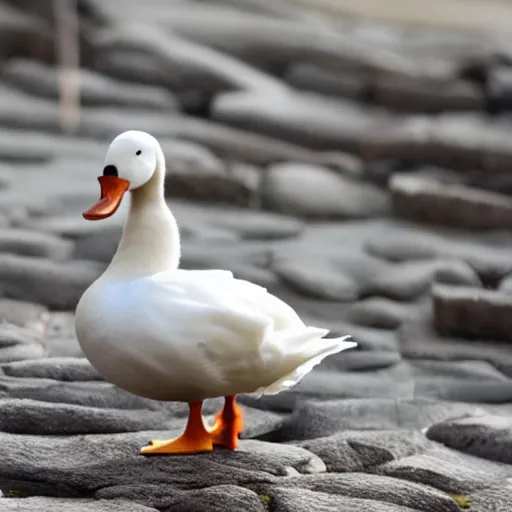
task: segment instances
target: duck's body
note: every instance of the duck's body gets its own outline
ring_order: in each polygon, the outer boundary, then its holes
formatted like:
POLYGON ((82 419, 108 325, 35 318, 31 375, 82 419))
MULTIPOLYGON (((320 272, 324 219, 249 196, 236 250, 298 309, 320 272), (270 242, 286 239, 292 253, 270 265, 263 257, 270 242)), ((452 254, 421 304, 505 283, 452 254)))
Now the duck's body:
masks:
POLYGON ((328 330, 306 326, 291 307, 259 286, 234 278, 231 272, 220 270, 189 271, 178 269, 180 253, 179 232, 175 221, 163 198, 163 155, 155 139, 140 132, 127 132, 112 142, 102 183, 102 200, 83 216, 92 220, 109 216, 115 211, 125 190, 131 188, 132 201, 119 248, 108 269, 83 295, 76 312, 76 332, 84 352, 95 368, 109 381, 135 394, 153 399, 188 402, 191 406, 191 416, 185 434, 176 440, 155 443, 142 453, 179 453, 210 450, 214 442, 234 448, 241 425, 241 413, 231 397, 239 393, 277 393, 292 386, 325 357, 356 345, 344 339, 323 339, 328 330), (201 400, 218 396, 229 397, 226 407, 217 420, 216 428, 208 431, 199 418, 201 400), (134 154, 140 155, 139 147, 155 153, 142 168, 139 160, 128 157, 134 154), (129 180, 114 175, 122 165, 126 168, 129 180), (227 440, 218 433, 227 431, 230 421, 232 427, 227 440), (144 171, 152 167, 148 180, 143 180, 144 171))
POLYGON ((111 279, 106 276, 95 283, 85 294, 77 311, 77 333, 87 357, 106 379, 135 394, 159 400, 194 402, 208 398, 245 393, 277 393, 293 385, 309 369, 300 367, 317 357, 324 357, 339 350, 339 340, 320 340, 328 331, 305 326, 295 312, 284 303, 256 285, 235 279, 230 272, 173 270, 146 277, 111 279))

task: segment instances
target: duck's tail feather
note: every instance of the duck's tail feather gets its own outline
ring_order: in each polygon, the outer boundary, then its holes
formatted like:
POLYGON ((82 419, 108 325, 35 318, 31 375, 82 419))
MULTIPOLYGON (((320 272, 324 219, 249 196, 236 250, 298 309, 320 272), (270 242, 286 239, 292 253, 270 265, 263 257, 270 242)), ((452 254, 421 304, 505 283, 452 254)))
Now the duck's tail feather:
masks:
POLYGON ((357 346, 350 336, 335 338, 322 338, 330 331, 314 327, 308 327, 300 330, 287 330, 273 336, 272 343, 280 349, 282 355, 281 376, 276 381, 269 385, 258 389, 253 394, 259 396, 266 394, 276 394, 290 388, 296 384, 317 365, 328 356, 357 346))

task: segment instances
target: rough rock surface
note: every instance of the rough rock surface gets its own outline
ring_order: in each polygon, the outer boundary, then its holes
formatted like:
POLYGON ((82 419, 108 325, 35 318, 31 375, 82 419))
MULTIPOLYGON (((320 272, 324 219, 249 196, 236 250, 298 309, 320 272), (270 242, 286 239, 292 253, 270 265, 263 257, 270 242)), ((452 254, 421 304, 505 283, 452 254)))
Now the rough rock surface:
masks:
POLYGON ((512 226, 512 200, 501 194, 478 190, 458 185, 448 185, 412 176, 398 176, 393 178, 390 186, 393 198, 393 210, 397 216, 417 221, 456 227, 461 226, 470 229, 505 229, 510 230, 512 226))
MULTIPOLYGON (((59 102, 62 80, 54 2, 29 0, 0 0, 0 511, 83 512, 265 512, 356 511, 403 512, 503 512, 512 510, 512 240, 510 112, 512 108, 511 38, 509 33, 471 34, 431 27, 412 30, 320 11, 317 4, 283 0, 147 0, 142 10, 137 0, 79 1, 81 112, 75 134, 64 133, 59 102), (99 196, 98 182, 108 141, 126 129, 142 129, 159 137, 167 161, 166 200, 181 227, 183 268, 223 268, 267 288, 294 307, 306 323, 330 328, 331 336, 351 334, 359 347, 327 358, 290 391, 274 396, 238 396, 246 420, 238 451, 174 457, 142 457, 138 451, 149 439, 173 436, 183 431, 187 404, 158 402, 135 396, 105 381, 85 358, 74 333, 74 309, 83 291, 100 275, 113 256, 121 236, 127 203, 110 219, 90 224, 80 214, 99 196)), ((222 397, 206 401, 202 412, 209 423, 222 405, 222 397)))
POLYGON ((476 339, 490 339, 506 341, 512 341, 512 297, 504 293, 476 288, 445 286, 437 285, 432 292, 436 327, 440 333, 446 335, 459 336, 476 339))

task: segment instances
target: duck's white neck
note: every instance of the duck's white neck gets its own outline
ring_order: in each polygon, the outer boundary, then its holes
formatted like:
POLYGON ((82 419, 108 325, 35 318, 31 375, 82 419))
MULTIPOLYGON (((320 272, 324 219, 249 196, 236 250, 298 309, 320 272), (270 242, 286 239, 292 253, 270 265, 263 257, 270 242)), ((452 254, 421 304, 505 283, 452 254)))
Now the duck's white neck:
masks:
POLYGON ((177 268, 180 260, 180 240, 178 227, 175 219, 165 202, 164 195, 165 164, 163 155, 160 150, 157 167, 151 179, 143 186, 131 192, 131 202, 127 218, 124 225, 122 237, 116 253, 105 273, 104 277, 141 277, 177 268))

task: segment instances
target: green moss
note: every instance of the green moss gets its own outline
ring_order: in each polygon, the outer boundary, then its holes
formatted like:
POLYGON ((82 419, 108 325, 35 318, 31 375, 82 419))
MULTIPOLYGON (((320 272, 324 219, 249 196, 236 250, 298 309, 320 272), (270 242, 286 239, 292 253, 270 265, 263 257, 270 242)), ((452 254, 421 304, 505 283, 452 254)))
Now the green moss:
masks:
POLYGON ((470 501, 468 497, 467 496, 449 493, 450 497, 459 505, 461 509, 469 509, 470 507, 470 501))
POLYGON ((271 497, 267 495, 259 495, 260 500, 264 503, 267 504, 269 504, 271 500, 271 497))
POLYGON ((14 489, 2 489, 2 494, 6 497, 20 497, 24 496, 24 493, 21 491, 14 489))

